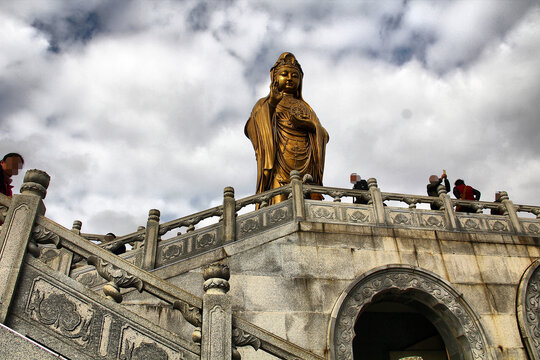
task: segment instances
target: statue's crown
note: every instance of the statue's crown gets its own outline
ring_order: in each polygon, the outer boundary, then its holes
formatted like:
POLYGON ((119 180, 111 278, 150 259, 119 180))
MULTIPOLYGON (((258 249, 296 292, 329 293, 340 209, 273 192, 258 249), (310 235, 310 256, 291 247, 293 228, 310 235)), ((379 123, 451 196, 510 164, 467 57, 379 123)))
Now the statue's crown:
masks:
POLYGON ((303 72, 301 67, 300 64, 292 53, 286 52, 279 57, 275 64, 272 68, 272 70, 276 69, 282 66, 290 66, 296 68, 303 76, 303 72))

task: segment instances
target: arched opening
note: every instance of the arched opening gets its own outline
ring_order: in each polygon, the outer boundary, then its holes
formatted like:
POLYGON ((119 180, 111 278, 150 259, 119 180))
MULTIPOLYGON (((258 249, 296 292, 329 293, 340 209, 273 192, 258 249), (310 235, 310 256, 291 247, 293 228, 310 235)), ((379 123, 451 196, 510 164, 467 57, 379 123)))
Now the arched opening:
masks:
POLYGON ((333 309, 329 326, 329 358, 333 360, 351 360, 366 359, 397 360, 402 359, 413 360, 483 360, 491 358, 485 334, 478 317, 459 293, 447 282, 434 274, 419 268, 403 265, 387 265, 382 268, 373 270, 360 277, 347 288, 338 299, 333 309))
POLYGON ((427 307, 406 297, 399 298, 383 296, 364 307, 355 324, 354 329, 356 335, 353 340, 353 352, 355 360, 398 360, 411 357, 419 357, 423 360, 448 360, 449 358, 444 340, 436 326, 430 320, 433 316, 427 307))

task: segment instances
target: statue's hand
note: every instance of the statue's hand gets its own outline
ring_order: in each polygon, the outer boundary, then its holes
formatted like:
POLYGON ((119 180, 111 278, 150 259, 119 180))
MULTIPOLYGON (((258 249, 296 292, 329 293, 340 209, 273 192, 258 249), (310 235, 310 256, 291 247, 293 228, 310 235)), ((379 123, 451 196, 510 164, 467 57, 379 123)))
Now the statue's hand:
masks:
POLYGON ((303 114, 299 115, 301 116, 291 116, 291 122, 295 127, 307 130, 308 131, 314 132, 316 131, 316 127, 314 123, 311 119, 309 115, 303 114))
POLYGON ((269 101, 271 105, 275 107, 280 102, 283 97, 283 96, 282 92, 279 91, 277 83, 273 83, 270 90, 270 96, 269 101))

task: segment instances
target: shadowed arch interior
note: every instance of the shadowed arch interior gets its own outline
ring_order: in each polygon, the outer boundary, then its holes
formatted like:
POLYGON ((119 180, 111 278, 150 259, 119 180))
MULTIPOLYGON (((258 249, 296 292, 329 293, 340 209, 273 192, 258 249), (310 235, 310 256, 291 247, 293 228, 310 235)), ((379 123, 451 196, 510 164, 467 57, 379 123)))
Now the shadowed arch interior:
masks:
POLYGON ((459 293, 447 282, 436 275, 422 269, 400 265, 389 265, 365 274, 354 282, 342 293, 333 309, 331 322, 329 328, 329 344, 331 359, 361 359, 353 354, 353 340, 355 345, 363 343, 360 338, 356 339, 356 331, 361 329, 362 323, 355 327, 363 314, 369 319, 376 310, 386 309, 414 320, 421 321, 425 325, 426 337, 431 332, 434 336, 438 335, 443 344, 437 349, 446 352, 448 359, 471 360, 490 358, 485 333, 480 324, 478 317, 459 293))

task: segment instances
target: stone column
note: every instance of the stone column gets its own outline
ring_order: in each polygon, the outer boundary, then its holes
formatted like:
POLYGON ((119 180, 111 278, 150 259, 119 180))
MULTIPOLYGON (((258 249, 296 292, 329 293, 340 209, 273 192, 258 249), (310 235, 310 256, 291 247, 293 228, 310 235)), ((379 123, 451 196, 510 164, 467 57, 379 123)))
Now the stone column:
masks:
POLYGON ((290 174, 292 188, 293 208, 295 219, 300 221, 305 219, 305 206, 302 181, 300 176, 300 172, 296 170, 292 170, 290 174))
POLYGON ((457 221, 452 203, 450 196, 448 195, 444 186, 439 184, 438 191, 439 197, 442 202, 441 210, 445 211, 446 216, 448 223, 449 229, 458 229, 457 221))
POLYGON ((223 221, 224 243, 233 242, 236 238, 236 203, 234 197, 234 187, 227 187, 224 189, 223 210, 223 221))
POLYGON ((156 260, 157 248, 158 243, 159 229, 160 211, 156 209, 151 209, 149 212, 146 229, 143 251, 143 261, 142 268, 148 270, 154 269, 156 260))
POLYGON ((382 195, 380 190, 378 187, 377 180, 374 178, 370 178, 366 181, 368 182, 369 189, 371 196, 370 202, 373 206, 377 223, 380 224, 386 224, 386 219, 383 200, 382 199, 382 195))
POLYGON ((211 264, 203 272, 205 294, 203 296, 201 358, 203 360, 231 360, 232 354, 232 311, 230 295, 228 294, 230 273, 228 266, 221 264, 211 264))
POLYGON ((34 169, 26 171, 21 189, 21 195, 14 195, 3 225, 0 235, 0 322, 5 323, 9 306, 10 306, 22 265, 32 233, 34 223, 37 215, 43 215, 45 212, 45 207, 42 200, 45 198, 50 179, 48 174, 39 170, 34 169))
POLYGON ((517 233, 521 233, 523 231, 514 205, 512 201, 509 200, 508 192, 504 191, 500 191, 500 198, 502 203, 504 207, 503 213, 508 215, 510 219, 512 225, 517 233))

